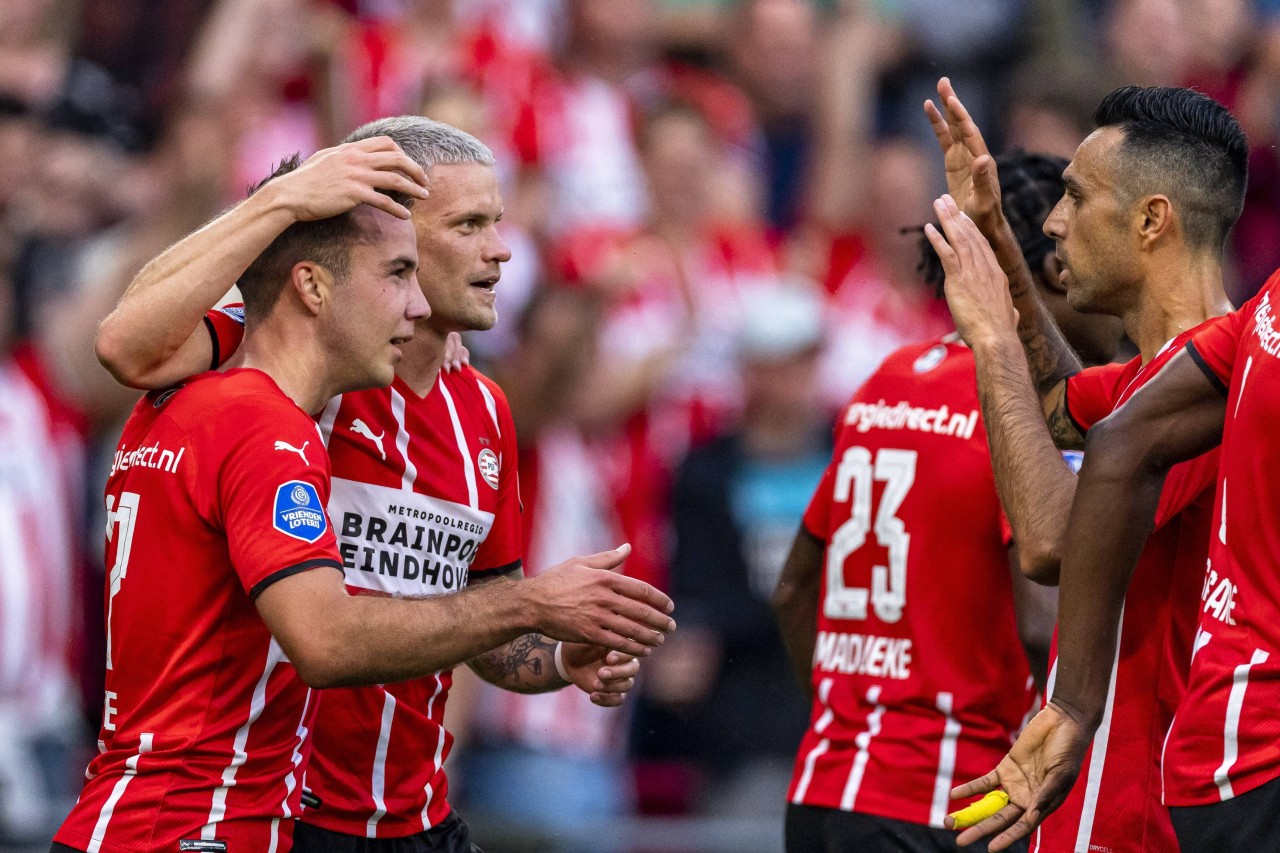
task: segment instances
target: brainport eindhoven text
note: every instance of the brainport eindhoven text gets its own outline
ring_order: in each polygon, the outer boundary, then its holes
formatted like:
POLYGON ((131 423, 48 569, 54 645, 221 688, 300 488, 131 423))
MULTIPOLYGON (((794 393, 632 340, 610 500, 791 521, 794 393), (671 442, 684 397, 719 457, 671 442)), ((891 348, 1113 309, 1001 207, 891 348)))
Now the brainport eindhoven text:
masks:
POLYGON ((439 587, 447 591, 466 587, 469 566, 480 544, 483 529, 478 536, 472 529, 480 526, 463 520, 434 515, 429 521, 445 524, 463 531, 464 535, 455 532, 399 521, 389 524, 385 519, 374 516, 367 518, 355 512, 345 512, 340 531, 340 549, 345 567, 439 587))

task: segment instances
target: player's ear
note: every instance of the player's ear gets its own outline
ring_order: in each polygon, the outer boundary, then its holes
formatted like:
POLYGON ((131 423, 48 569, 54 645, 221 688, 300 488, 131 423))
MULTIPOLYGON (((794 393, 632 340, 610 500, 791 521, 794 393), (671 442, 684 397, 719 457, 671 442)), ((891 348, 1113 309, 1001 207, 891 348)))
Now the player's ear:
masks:
POLYGON ((1139 236, 1144 249, 1150 250, 1155 242, 1170 231, 1173 225, 1174 213, 1172 204, 1167 196, 1160 194, 1143 198, 1138 211, 1139 221, 1139 236))
POLYGON ((294 265, 290 273, 290 279, 288 284, 308 311, 313 314, 318 314, 322 305, 330 296, 333 283, 332 273, 321 264, 311 261, 303 261, 294 265))

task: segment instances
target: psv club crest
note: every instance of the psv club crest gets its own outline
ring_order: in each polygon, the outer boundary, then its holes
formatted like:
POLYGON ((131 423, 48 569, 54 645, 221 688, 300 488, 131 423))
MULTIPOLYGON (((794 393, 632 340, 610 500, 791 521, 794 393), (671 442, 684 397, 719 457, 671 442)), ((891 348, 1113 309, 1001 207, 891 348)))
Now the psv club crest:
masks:
POLYGON ((484 448, 479 453, 477 459, 477 466, 483 478, 488 485, 496 490, 499 485, 500 462, 498 457, 490 448, 484 448))

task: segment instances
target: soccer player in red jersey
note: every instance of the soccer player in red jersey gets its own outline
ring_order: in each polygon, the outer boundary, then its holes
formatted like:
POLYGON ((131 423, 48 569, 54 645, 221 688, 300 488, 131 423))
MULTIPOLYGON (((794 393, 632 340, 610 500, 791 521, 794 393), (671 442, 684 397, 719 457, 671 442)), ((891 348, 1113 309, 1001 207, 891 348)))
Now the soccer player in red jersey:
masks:
MULTIPOLYGON (((1076 492, 1063 554, 1058 676, 1052 699, 993 772, 957 790, 966 796, 1000 786, 1010 794, 1010 805, 960 838, 1003 832, 991 844, 998 849, 1030 832, 1065 800, 1090 743, 1114 701, 1106 660, 1113 660, 1128 619, 1126 590, 1167 492, 1173 465, 1211 448, 1223 431, 1222 392, 1230 379, 1237 410, 1228 409, 1228 436, 1235 436, 1249 407, 1239 394, 1258 365, 1256 343, 1270 339, 1270 320, 1266 292, 1244 310, 1203 324, 1142 388, 1088 434, 1086 460, 1076 492), (1210 381, 1195 368, 1199 360, 1210 381)), ((1277 799, 1274 727, 1269 719, 1273 677, 1265 669, 1274 633, 1268 553, 1253 548, 1259 541, 1271 544, 1265 480, 1268 455, 1264 433, 1254 431, 1243 462, 1239 444, 1223 444, 1209 549, 1186 688, 1163 746, 1164 795, 1180 845, 1185 851, 1274 849, 1280 841, 1273 818, 1277 799), (1243 481, 1247 505, 1236 519, 1240 534, 1231 542, 1235 501, 1227 508, 1227 490, 1243 481), (1242 620, 1240 590, 1257 582, 1251 617, 1242 620)), ((1208 191, 1180 209, 1183 187, 1169 191, 1170 228, 1206 240, 1199 253, 1216 257, 1238 209, 1244 157, 1229 165, 1202 147, 1194 160, 1130 162, 1130 170, 1148 169, 1147 180, 1199 179, 1208 191), (1205 172, 1225 172, 1216 183, 1205 180, 1205 172)), ((1221 108, 1200 112, 1199 132, 1244 142, 1221 108)), ((1270 415, 1264 394, 1254 415, 1270 415)))
MULTIPOLYGON (((839 423, 835 455, 809 506, 775 594, 775 606, 793 665, 815 696, 811 721, 797 755, 786 825, 787 850, 796 853, 841 853, 858 850, 954 850, 954 838, 942 825, 946 814, 959 806, 948 794, 954 781, 1002 752, 1031 712, 1036 690, 1020 639, 1046 653, 1052 621, 1052 599, 1026 581, 1012 564, 1009 534, 994 485, 970 350, 955 335, 898 350, 855 394, 839 423)), ((1024 155, 1010 162, 1006 203, 1012 206, 1035 265, 1050 249, 1038 239, 1040 226, 1061 189, 1059 171, 1046 158, 1024 155)), ((1111 328, 1112 351, 1119 335, 1111 328)))
MULTIPOLYGON (((966 208, 991 244, 1009 281, 964 274, 949 281, 947 291, 957 326, 974 350, 998 486, 1017 540, 1024 545, 1024 572, 1042 582, 1057 583, 1067 519, 1077 480, 1053 447, 1082 449, 1086 432, 1140 389, 1204 322, 1232 310, 1222 285, 1222 239, 1242 206, 1247 145, 1238 124, 1221 105, 1188 89, 1123 87, 1105 97, 1095 115, 1100 129, 1083 142, 1065 174, 1067 192, 1045 225, 1045 233, 1056 241, 1068 300, 1078 309, 1118 315, 1141 354, 1127 363, 1083 370, 1031 288, 1020 251, 1000 218, 994 168, 977 129, 945 79, 938 85, 944 112, 927 107, 944 153, 952 196, 939 204, 953 215, 966 208), (1204 160, 1203 170, 1163 170, 1156 176, 1132 165, 1160 157, 1204 160)), ((1217 455, 1211 453, 1175 468, 1166 480, 1156 526, 1146 544, 1125 603, 1120 643, 1113 661, 1110 696, 1078 785, 1032 838, 1031 851, 1063 853, 1097 846, 1120 853, 1178 849, 1173 827, 1161 798, 1160 761, 1164 740, 1185 684, 1210 530, 1217 455)))
MULTIPOLYGON (((329 504, 351 593, 433 597, 521 575, 515 432, 504 394, 494 383, 468 367, 458 372, 441 371, 449 332, 488 329, 495 323, 494 286, 510 253, 495 229, 503 208, 490 151, 476 139, 447 125, 415 116, 376 121, 351 134, 357 145, 382 136, 392 139, 427 173, 431 195, 412 210, 420 258, 419 283, 433 310, 420 324, 389 389, 346 394, 331 401, 317 419, 333 465, 333 492, 329 504)), ((294 841, 298 851, 472 849, 467 826, 449 807, 443 764, 453 740, 442 725, 453 665, 466 661, 484 678, 511 690, 538 692, 564 687, 566 676, 600 705, 618 705, 639 667, 635 659, 595 646, 558 643, 534 632, 444 661, 438 673, 398 684, 326 691, 314 729, 314 754, 306 776, 306 808, 294 841)), ((208 335, 199 318, 235 280, 212 281, 197 294, 181 279, 155 283, 178 344, 156 345, 114 367, 131 382, 162 383, 231 353, 238 343, 239 325, 223 311, 207 314, 208 335)), ((438 600, 459 618, 503 620, 503 615, 471 609, 508 586, 504 584, 438 600)), ((144 317, 126 297, 115 317, 145 335, 144 322, 155 323, 154 309, 144 317)))

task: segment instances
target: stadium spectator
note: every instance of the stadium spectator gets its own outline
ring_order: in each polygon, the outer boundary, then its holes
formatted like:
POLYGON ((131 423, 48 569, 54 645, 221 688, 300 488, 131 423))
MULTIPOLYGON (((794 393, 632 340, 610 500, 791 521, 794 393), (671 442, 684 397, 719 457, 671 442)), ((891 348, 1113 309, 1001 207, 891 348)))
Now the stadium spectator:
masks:
POLYGON ((761 285, 743 296, 743 319, 733 337, 745 402, 740 422, 705 445, 690 452, 676 471, 672 501, 673 550, 670 593, 681 603, 682 629, 647 666, 633 725, 633 753, 647 762, 685 762, 688 772, 709 772, 712 778, 694 795, 693 812, 716 817, 775 817, 780 825, 793 756, 807 722, 808 705, 794 690, 788 661, 768 606, 798 517, 821 476, 831 453, 831 423, 818 391, 818 362, 824 331, 822 295, 801 284, 761 285))

